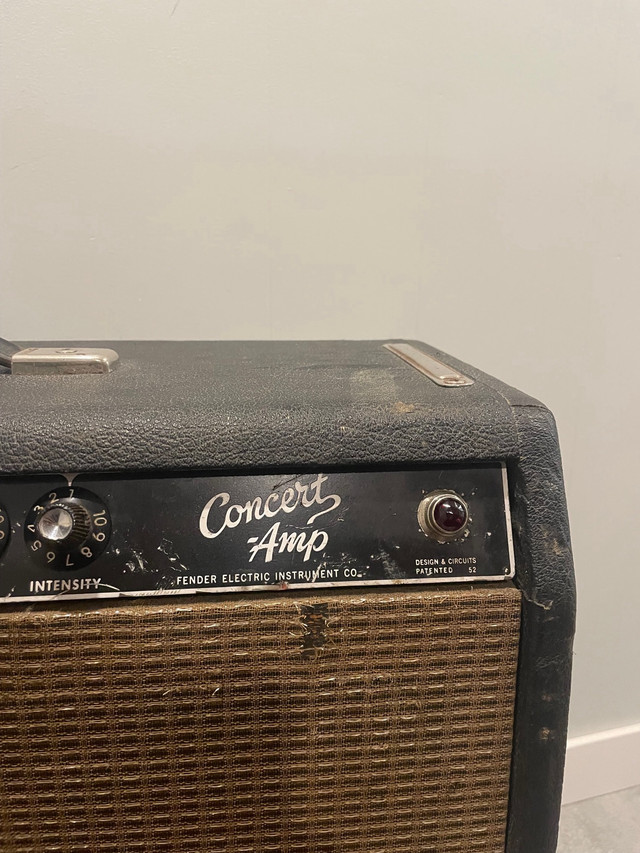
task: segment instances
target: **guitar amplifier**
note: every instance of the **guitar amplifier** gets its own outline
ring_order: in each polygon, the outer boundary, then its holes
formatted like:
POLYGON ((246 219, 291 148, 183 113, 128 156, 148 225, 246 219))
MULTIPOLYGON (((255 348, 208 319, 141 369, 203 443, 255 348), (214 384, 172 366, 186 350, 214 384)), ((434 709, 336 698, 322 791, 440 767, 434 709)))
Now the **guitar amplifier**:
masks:
POLYGON ((541 403, 417 341, 371 342, 132 342, 3 348, 0 373, 0 848, 5 853, 499 853, 551 853, 555 850, 565 747, 574 611, 573 572, 560 458, 553 417, 541 403))

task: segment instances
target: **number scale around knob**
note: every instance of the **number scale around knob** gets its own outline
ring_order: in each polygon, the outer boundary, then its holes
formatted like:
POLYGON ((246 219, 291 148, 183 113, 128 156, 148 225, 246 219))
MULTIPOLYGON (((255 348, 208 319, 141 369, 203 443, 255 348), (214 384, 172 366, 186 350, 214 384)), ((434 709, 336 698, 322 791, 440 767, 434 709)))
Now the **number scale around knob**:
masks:
POLYGON ((4 507, 0 503, 0 556, 8 543, 11 528, 10 527, 8 515, 4 507))
POLYGON ((25 542, 33 560, 39 564, 56 570, 71 571, 82 568, 97 558, 107 545, 111 531, 111 519, 107 508, 98 496, 85 489, 69 487, 57 490, 41 497, 32 507, 25 520, 25 542))

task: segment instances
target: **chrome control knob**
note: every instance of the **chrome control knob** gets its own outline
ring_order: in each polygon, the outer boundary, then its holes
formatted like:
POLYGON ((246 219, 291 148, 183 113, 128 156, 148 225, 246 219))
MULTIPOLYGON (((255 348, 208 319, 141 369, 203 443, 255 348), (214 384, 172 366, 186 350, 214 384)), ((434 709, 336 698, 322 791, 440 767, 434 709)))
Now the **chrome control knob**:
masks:
POLYGON ((79 503, 62 500, 41 511, 35 522, 36 531, 45 542, 57 545, 61 545, 70 550, 76 546, 85 542, 89 536, 91 525, 91 519, 88 511, 79 503))
POLYGON ((423 533, 427 536, 439 542, 448 542, 462 539, 467 535, 469 524, 471 520, 467 503, 461 496, 452 491, 438 490, 426 495, 418 506, 418 522, 423 533))

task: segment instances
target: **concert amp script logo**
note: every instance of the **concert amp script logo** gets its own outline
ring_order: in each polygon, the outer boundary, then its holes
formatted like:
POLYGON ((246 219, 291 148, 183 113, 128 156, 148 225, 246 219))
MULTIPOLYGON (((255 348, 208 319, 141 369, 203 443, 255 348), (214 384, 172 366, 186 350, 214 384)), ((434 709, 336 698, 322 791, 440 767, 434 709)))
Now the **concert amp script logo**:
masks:
POLYGON ((303 562, 308 561, 313 553, 323 552, 330 540, 327 531, 314 527, 318 518, 336 510, 343 502, 338 494, 322 495, 322 488, 329 478, 320 473, 312 483, 304 484, 297 481, 281 493, 273 492, 263 499, 259 495, 242 504, 230 504, 231 496, 226 492, 221 492, 212 497, 203 508, 200 518, 200 532, 205 538, 216 539, 228 529, 284 514, 294 513, 299 507, 310 510, 320 506, 324 508, 309 515, 304 524, 312 529, 300 532, 299 528, 289 532, 281 527, 281 521, 276 521, 262 537, 254 536, 247 538, 247 544, 251 545, 249 563, 257 556, 262 554, 265 563, 272 562, 274 555, 295 552, 303 554, 303 562))

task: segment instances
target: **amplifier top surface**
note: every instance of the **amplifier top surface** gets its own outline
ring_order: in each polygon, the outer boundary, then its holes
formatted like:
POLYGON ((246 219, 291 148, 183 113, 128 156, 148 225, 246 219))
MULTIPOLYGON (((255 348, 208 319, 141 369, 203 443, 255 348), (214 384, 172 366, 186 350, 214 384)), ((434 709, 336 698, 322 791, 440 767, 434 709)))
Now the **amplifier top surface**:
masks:
POLYGON ((304 464, 337 465, 501 459, 517 455, 518 440, 511 407, 542 405, 479 371, 419 342, 410 342, 423 353, 441 359, 474 380, 466 387, 442 387, 388 350, 384 341, 194 342, 123 342, 91 344, 115 348, 121 358, 112 373, 101 375, 17 375, 0 371, 0 428, 5 439, 0 444, 0 473, 182 469, 250 469, 304 464))

